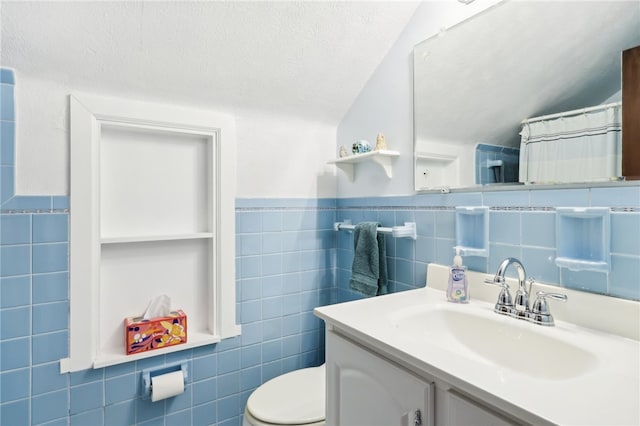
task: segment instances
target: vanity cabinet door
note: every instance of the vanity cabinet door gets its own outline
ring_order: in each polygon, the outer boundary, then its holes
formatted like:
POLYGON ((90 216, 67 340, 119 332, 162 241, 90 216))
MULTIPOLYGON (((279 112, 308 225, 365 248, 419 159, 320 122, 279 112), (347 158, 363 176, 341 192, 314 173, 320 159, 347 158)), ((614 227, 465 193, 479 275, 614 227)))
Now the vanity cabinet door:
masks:
POLYGON ((332 332, 327 330, 326 352, 327 386, 327 425, 338 426, 432 426, 434 422, 433 408, 434 404, 434 385, 419 378, 411 373, 392 363, 379 357, 332 332))

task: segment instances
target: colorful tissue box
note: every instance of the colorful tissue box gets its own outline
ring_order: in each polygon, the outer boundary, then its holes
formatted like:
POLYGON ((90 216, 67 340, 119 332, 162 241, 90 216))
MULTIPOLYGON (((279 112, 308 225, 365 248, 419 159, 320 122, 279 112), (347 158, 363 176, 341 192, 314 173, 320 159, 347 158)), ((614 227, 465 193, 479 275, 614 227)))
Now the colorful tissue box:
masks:
POLYGON ((165 317, 157 317, 146 320, 141 317, 129 317, 125 318, 125 346, 127 355, 158 349, 179 344, 187 343, 187 317, 183 310, 178 310, 165 317))

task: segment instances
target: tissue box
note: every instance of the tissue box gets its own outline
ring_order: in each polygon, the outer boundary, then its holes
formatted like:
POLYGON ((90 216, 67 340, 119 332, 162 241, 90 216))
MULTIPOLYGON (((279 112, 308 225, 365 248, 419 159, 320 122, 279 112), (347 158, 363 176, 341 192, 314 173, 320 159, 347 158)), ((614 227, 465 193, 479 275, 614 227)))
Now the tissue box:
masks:
POLYGON ((186 343, 187 339, 187 317, 183 310, 178 310, 165 317, 157 317, 146 320, 141 317, 129 317, 125 318, 125 346, 127 355, 158 349, 165 347, 186 343))

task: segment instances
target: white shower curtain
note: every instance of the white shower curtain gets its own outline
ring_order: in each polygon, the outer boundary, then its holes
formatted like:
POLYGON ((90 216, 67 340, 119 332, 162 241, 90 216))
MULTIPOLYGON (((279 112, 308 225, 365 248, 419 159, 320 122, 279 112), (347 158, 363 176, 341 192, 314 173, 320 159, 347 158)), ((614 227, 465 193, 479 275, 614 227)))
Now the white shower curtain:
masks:
POLYGON ((519 182, 530 183, 561 183, 618 180, 621 175, 621 103, 615 103, 592 108, 525 120, 521 133, 520 166, 519 182))

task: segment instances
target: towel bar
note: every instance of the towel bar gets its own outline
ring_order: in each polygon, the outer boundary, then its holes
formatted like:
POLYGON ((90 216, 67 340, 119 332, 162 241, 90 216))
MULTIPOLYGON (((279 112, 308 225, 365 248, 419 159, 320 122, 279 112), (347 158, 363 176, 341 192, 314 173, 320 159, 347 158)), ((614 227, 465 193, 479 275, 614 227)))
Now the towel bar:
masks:
MULTIPOLYGON (((405 222, 404 226, 384 227, 378 227, 377 230, 379 233, 390 234, 396 238, 410 238, 416 241, 417 237, 416 224, 415 222, 405 222)), ((346 220, 342 222, 334 222, 334 231, 345 230, 354 230, 356 226, 351 223, 351 220, 346 220)))

